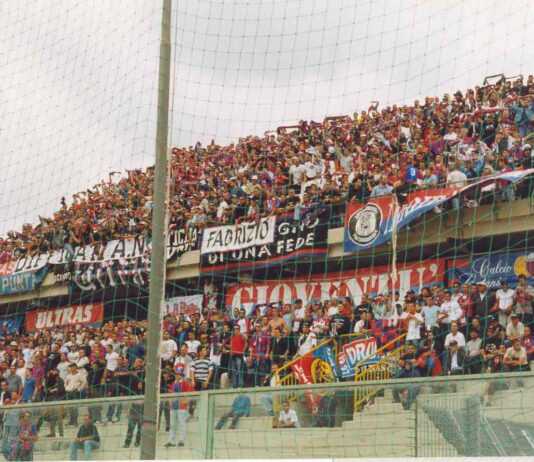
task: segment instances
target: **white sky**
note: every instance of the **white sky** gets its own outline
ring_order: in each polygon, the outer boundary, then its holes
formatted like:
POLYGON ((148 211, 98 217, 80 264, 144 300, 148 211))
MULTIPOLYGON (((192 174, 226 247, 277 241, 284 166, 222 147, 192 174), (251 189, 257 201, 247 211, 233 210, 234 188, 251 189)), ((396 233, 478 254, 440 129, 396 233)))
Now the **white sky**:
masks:
MULTIPOLYGON (((371 100, 379 100, 381 104, 408 103, 428 95, 439 95, 479 84, 488 74, 526 75, 533 72, 532 26, 534 22, 534 9, 530 0, 507 2, 488 0, 174 0, 173 25, 173 103, 171 135, 172 145, 190 145, 198 141, 224 143, 303 119, 321 120, 324 116, 350 113, 366 108, 371 100)), ((27 222, 36 222, 38 215, 49 215, 58 208, 60 198, 90 187, 113 171, 153 164, 161 3, 156 0, 18 0, 0 2, 0 235, 27 222)))

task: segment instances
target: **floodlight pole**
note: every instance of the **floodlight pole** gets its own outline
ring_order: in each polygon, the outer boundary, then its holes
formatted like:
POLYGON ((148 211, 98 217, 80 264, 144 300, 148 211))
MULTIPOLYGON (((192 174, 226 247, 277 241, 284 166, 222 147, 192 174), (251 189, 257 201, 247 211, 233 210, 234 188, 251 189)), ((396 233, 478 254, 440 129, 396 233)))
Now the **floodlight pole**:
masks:
POLYGON ((149 297, 147 343, 145 374, 144 410, 140 452, 140 460, 156 460, 156 451, 160 392, 160 354, 162 305, 164 301, 166 274, 166 249, 168 222, 168 201, 169 197, 168 164, 168 123, 170 84, 171 40, 171 7, 172 0, 163 0, 159 65, 156 153, 153 190, 152 239, 151 268, 149 286, 149 297))

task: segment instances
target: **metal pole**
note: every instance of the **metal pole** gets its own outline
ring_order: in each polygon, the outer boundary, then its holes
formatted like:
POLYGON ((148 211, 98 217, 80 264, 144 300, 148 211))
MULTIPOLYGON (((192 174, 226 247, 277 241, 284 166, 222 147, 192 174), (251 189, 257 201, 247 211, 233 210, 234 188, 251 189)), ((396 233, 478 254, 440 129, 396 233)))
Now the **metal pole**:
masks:
POLYGON ((168 125, 171 49, 170 35, 171 19, 171 0, 163 0, 161 38, 159 64, 158 99, 156 146, 156 156, 153 189, 152 244, 151 265, 149 291, 148 326, 143 425, 140 456, 141 460, 152 460, 156 459, 157 426, 159 411, 160 365, 160 354, 162 307, 164 299, 166 272, 167 211, 168 207, 169 186, 168 177, 168 125))

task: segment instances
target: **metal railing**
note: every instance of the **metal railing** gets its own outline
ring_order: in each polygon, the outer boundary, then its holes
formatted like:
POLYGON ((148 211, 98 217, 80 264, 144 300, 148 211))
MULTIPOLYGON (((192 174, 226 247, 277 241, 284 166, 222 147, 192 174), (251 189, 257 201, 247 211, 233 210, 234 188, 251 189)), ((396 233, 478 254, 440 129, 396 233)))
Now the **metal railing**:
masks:
MULTIPOLYGON (((163 421, 158 434, 157 459, 263 458, 286 457, 299 458, 330 457, 402 457, 432 455, 483 455, 488 444, 509 455, 534 455, 534 450, 524 437, 534 425, 534 372, 469 376, 445 376, 429 378, 383 380, 237 389, 166 395, 162 396, 163 407, 171 405, 179 400, 194 403, 194 412, 188 419, 184 447, 164 447, 168 437, 163 421), (296 397, 291 404, 301 422, 297 428, 277 428, 278 415, 272 417, 263 406, 264 398, 283 401, 289 390, 296 397), (220 422, 236 398, 244 396, 250 398, 250 414, 240 419, 235 430, 220 422), (364 412, 353 412, 353 395, 372 388, 380 392, 375 405, 364 412), (413 390, 414 399, 410 406, 404 408, 389 401, 403 390, 413 390), (338 404, 326 410, 320 405, 318 414, 308 407, 310 397, 317 401, 327 399, 338 404), (508 431, 508 445, 503 441, 492 442, 490 436, 508 431), (479 398, 492 396, 492 407, 482 406, 479 398), (331 417, 329 425, 320 421, 323 416, 331 417)), ((66 417, 74 409, 82 415, 98 408, 122 406, 130 424, 133 405, 142 403, 142 397, 123 397, 31 404, 0 407, 4 417, 13 412, 29 411, 35 423, 42 415, 57 416, 60 409, 66 417)), ((100 459, 129 460, 140 458, 137 447, 122 448, 128 425, 123 421, 98 427, 101 441, 93 456, 100 459)), ((63 460, 68 458, 68 451, 77 431, 76 427, 65 429, 65 437, 46 438, 42 428, 35 449, 34 460, 63 460)))

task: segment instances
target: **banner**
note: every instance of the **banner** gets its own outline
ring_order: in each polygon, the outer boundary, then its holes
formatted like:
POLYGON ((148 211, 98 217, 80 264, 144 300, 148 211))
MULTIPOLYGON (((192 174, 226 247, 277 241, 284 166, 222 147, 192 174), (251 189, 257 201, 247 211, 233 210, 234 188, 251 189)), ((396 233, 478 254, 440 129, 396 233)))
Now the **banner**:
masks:
POLYGON ((515 287, 519 276, 522 275, 527 276, 530 284, 534 284, 534 252, 503 252, 501 253, 489 254, 481 256, 475 256, 469 259, 451 259, 447 261, 449 282, 457 281, 463 284, 476 284, 480 282, 486 283, 489 288, 497 289, 500 285, 500 281, 505 280, 510 286, 515 287))
POLYGON ((275 227, 275 217, 272 216, 267 218, 263 218, 256 222, 246 222, 234 225, 229 225, 213 227, 204 229, 202 240, 201 251, 201 255, 217 252, 225 252, 244 249, 251 247, 272 243, 274 239, 275 227))
MULTIPOLYGON (((151 243, 150 238, 143 236, 138 236, 134 238, 127 238, 109 241, 105 246, 95 245, 78 246, 74 248, 72 253, 65 249, 20 258, 10 265, 6 264, 2 267, 4 272, 11 267, 11 274, 40 269, 48 265, 56 265, 60 267, 71 263, 85 263, 90 264, 96 262, 125 259, 133 259, 149 255, 151 250, 151 243)), ((200 244, 200 233, 195 227, 186 229, 177 229, 169 231, 167 242, 167 257, 169 261, 181 256, 185 252, 198 249, 200 244)))
MULTIPOLYGON (((258 267, 294 258, 298 256, 323 254, 327 252, 328 223, 322 209, 317 209, 312 211, 300 220, 294 220, 292 215, 272 217, 268 221, 273 238, 268 242, 241 249, 214 252, 201 254, 201 272, 223 271, 235 268, 258 267)), ((211 230, 205 230, 203 240, 203 249, 207 231, 211 230)), ((216 246, 210 244, 207 248, 211 249, 216 246)))
MULTIPOLYGON (((114 251, 110 253, 100 252, 93 261, 85 261, 80 249, 75 255, 72 262, 56 264, 50 261, 49 265, 53 270, 57 283, 70 282, 70 288, 75 291, 91 291, 113 287, 131 285, 135 285, 139 287, 148 287, 148 280, 150 272, 151 258, 151 249, 150 242, 144 239, 139 238, 131 240, 116 241, 114 251), (100 259, 96 258, 107 255, 114 258, 100 259)), ((178 257, 187 251, 198 249, 200 232, 195 228, 189 228, 186 233, 186 229, 172 230, 168 250, 172 249, 172 257, 178 257)))
POLYGON ((10 317, 0 318, 0 336, 7 334, 18 334, 20 331, 24 317, 21 315, 17 315, 19 316, 14 316, 10 317))
POLYGON ((355 373, 355 368, 357 364, 368 358, 364 365, 376 363, 379 359, 375 356, 377 349, 376 338, 372 337, 364 339, 357 339, 347 344, 343 345, 342 350, 338 354, 338 364, 341 378, 344 379, 354 377, 355 373))
POLYGON ((345 227, 344 250, 348 252, 356 252, 380 245, 390 240, 396 220, 397 220, 397 230, 401 229, 423 214, 433 209, 460 192, 455 189, 437 189, 417 191, 409 194, 404 204, 398 206, 396 196, 391 194, 370 199, 368 203, 364 204, 352 201, 347 204, 345 219, 345 227))
POLYGON ((444 281, 445 271, 445 259, 439 259, 433 260, 429 259, 421 262, 400 264, 397 267, 397 283, 393 288, 390 270, 390 266, 381 266, 325 275, 309 276, 291 279, 257 281, 245 284, 237 284, 228 288, 226 295, 226 307, 232 309, 243 308, 250 312, 257 305, 264 305, 272 303, 291 303, 297 299, 301 299, 305 306, 315 300, 325 301, 337 297, 350 297, 355 305, 360 304, 362 294, 374 295, 398 290, 402 299, 408 290, 418 290, 424 286, 442 285, 444 281))
MULTIPOLYGON (((333 375, 336 379, 338 376, 338 370, 333 351, 330 345, 325 345, 297 359, 291 366, 291 369, 297 380, 300 384, 309 384, 316 383, 315 377, 316 377, 319 361, 324 361, 329 365, 333 375)), ((316 411, 319 406, 321 397, 310 390, 306 390, 304 393, 307 406, 310 411, 316 411)))
POLYGON ((82 325, 100 326, 103 320, 103 314, 104 310, 102 302, 97 304, 75 305, 60 308, 44 309, 27 312, 25 318, 25 325, 26 331, 31 332, 36 330, 53 328, 56 327, 82 325))
POLYGON ((204 296, 201 294, 197 294, 195 295, 174 297, 166 300, 165 305, 164 314, 167 315, 169 314, 178 316, 183 315, 190 316, 195 313, 201 313, 203 305, 203 300, 204 296))
POLYGON ((414 191, 408 194, 403 204, 399 205, 394 194, 372 198, 365 204, 352 201, 347 204, 345 219, 344 248, 345 252, 356 252, 380 245, 390 240, 395 226, 399 231, 419 217, 458 195, 466 193, 479 187, 485 188, 489 185, 505 182, 516 183, 534 174, 534 169, 522 170, 502 173, 482 178, 461 188, 445 188, 414 191))
POLYGON ((151 261, 151 257, 147 250, 144 256, 139 257, 114 260, 97 261, 92 263, 80 262, 74 262, 72 270, 67 275, 63 274, 58 276, 66 279, 70 279, 70 285, 71 289, 83 291, 90 291, 112 287, 131 285, 142 286, 148 287, 151 261))
POLYGON ((35 290, 40 286, 47 274, 47 268, 45 267, 35 271, 27 271, 4 276, 0 276, 0 295, 2 296, 14 294, 18 294, 35 290))

